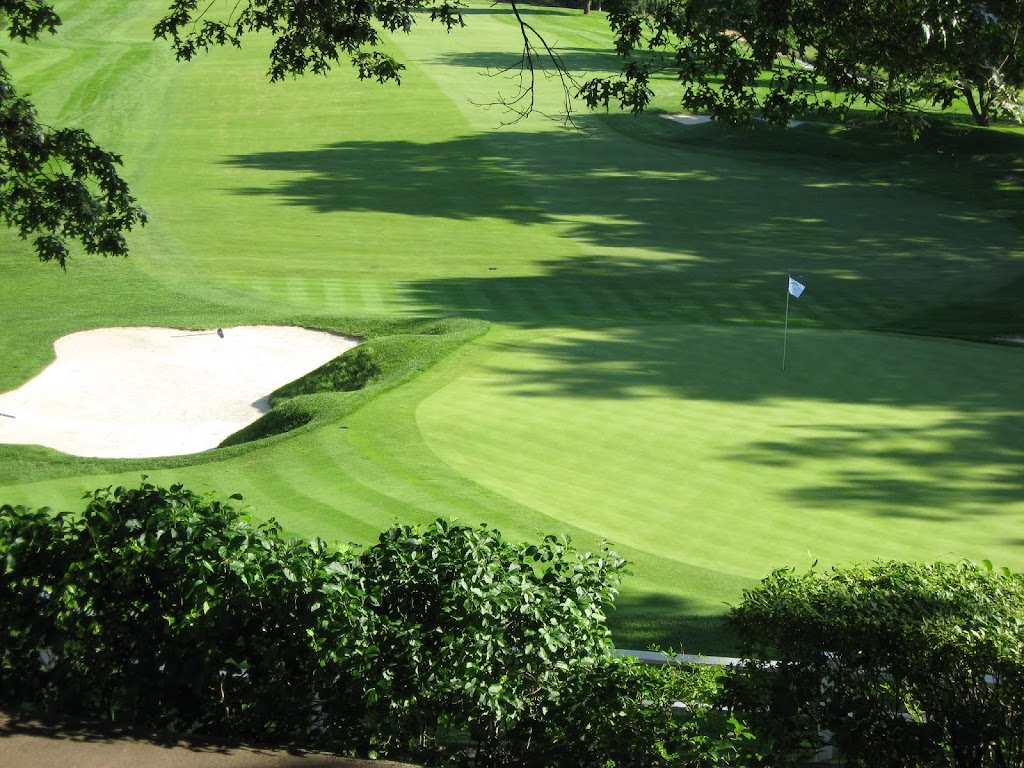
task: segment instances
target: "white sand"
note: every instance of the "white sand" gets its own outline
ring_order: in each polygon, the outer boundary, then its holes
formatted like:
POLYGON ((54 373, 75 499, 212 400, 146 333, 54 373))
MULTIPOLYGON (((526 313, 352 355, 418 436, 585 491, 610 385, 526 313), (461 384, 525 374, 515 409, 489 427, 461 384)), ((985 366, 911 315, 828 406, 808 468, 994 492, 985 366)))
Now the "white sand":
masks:
POLYGON ((223 338, 213 329, 204 331, 157 328, 108 328, 75 333, 55 341, 56 361, 19 389, 0 395, 0 443, 44 445, 77 456, 108 457, 151 457, 194 453, 216 447, 223 439, 259 418, 268 409, 267 396, 281 386, 317 368, 358 344, 357 339, 295 327, 246 326, 223 329, 223 338))
MULTIPOLYGON (((679 113, 677 114, 660 114, 661 117, 677 122, 688 125, 702 124, 710 121, 711 117, 707 115, 702 115, 687 113, 679 113)), ((787 126, 791 128, 806 124, 808 121, 796 120, 795 119, 788 122, 787 126)), ((758 121, 762 118, 754 118, 758 121)))
POLYGON ((710 116, 685 113, 681 113, 677 114, 661 114, 661 117, 677 122, 689 125, 699 124, 708 122, 711 120, 710 116))

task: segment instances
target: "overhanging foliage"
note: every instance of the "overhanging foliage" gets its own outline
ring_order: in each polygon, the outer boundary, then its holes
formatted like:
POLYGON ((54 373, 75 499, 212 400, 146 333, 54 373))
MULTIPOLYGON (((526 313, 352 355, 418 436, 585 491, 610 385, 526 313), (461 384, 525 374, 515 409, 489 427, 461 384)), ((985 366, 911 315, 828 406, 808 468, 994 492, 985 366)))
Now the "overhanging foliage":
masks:
MULTIPOLYGON (((64 266, 69 255, 67 240, 78 240, 88 254, 123 255, 127 253, 125 233, 146 222, 146 215, 129 192, 128 185, 117 173, 121 158, 104 150, 83 130, 72 128, 54 128, 40 122, 34 104, 19 95, 3 62, 6 52, 0 49, 0 220, 17 230, 22 238, 33 237, 38 258, 64 266)), ((0 0, 0 29, 6 29, 11 39, 22 42, 37 39, 42 32, 56 33, 60 19, 49 4, 38 0, 0 0)))
POLYGON ((1020 93, 1024 85, 1024 6, 1016 0, 904 0, 882 3, 823 0, 733 0, 723 3, 704 0, 614 0, 606 6, 619 53, 630 57, 621 78, 595 78, 579 91, 590 107, 607 106, 612 102, 638 113, 647 107, 651 98, 651 76, 659 70, 674 69, 682 85, 682 106, 733 124, 747 124, 756 117, 781 126, 796 117, 819 116, 830 120, 843 118, 853 106, 863 103, 872 106, 882 118, 910 137, 919 134, 927 108, 949 109, 957 99, 964 99, 978 125, 987 125, 997 116, 1024 117, 1020 93))

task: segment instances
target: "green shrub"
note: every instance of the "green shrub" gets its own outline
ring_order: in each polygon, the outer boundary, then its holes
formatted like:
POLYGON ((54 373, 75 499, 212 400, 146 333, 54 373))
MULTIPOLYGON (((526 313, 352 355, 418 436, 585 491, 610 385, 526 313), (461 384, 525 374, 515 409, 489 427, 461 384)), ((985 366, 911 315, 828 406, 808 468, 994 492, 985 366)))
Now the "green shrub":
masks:
POLYGON ((552 703, 544 720, 536 724, 536 731, 528 734, 532 740, 529 765, 602 766, 686 766, 690 768, 744 765, 751 733, 720 704, 727 672, 721 667, 706 665, 645 665, 633 659, 613 657, 576 667, 564 689, 570 693, 552 703))
POLYGON ((775 660, 776 664, 752 663, 737 679, 737 704, 750 712, 751 721, 774 751, 791 752, 803 741, 818 746, 820 727, 847 764, 865 766, 938 766, 1007 768, 1024 764, 1024 576, 967 562, 930 564, 883 562, 826 572, 778 570, 745 595, 742 604, 730 616, 748 657, 775 660))
POLYGON ((381 651, 369 664, 375 686, 365 692, 373 720, 389 743, 421 748, 434 745, 443 751, 447 733, 465 732, 475 754, 488 763, 499 763, 517 733, 532 722, 543 718, 547 707, 562 694, 573 669, 611 655, 612 646, 603 608, 615 598, 624 561, 609 551, 590 553, 572 549, 566 540, 548 536, 538 545, 508 543, 494 528, 453 525, 440 520, 427 529, 400 526, 381 534, 378 544, 359 555, 358 571, 370 586, 379 635, 372 641, 381 651))
POLYGON ((337 578, 347 568, 344 558, 318 542, 285 542, 276 523, 254 525, 232 506, 198 496, 178 486, 165 489, 144 483, 137 489, 105 489, 89 494, 85 512, 77 516, 5 507, 0 512, 0 603, 3 607, 0 683, 4 707, 112 719, 138 725, 220 731, 245 736, 288 740, 305 737, 315 721, 309 705, 311 693, 334 682, 339 673, 318 656, 326 626, 333 633, 349 632, 358 606, 348 583, 337 578))
POLYGON ((718 672, 648 668, 614 656, 604 610, 615 599, 625 562, 610 551, 583 552, 550 535, 538 544, 510 544, 495 529, 438 521, 424 528, 400 526, 384 532, 374 547, 339 551, 315 542, 286 541, 273 521, 256 526, 237 508, 175 486, 161 489, 144 481, 138 488, 106 488, 87 495, 86 511, 77 515, 7 506, 0 509, 0 706, 9 710, 107 719, 149 728, 185 729, 199 734, 295 743, 363 754, 409 756, 435 764, 490 766, 711 766, 735 754, 745 731, 713 703, 720 683, 718 672))

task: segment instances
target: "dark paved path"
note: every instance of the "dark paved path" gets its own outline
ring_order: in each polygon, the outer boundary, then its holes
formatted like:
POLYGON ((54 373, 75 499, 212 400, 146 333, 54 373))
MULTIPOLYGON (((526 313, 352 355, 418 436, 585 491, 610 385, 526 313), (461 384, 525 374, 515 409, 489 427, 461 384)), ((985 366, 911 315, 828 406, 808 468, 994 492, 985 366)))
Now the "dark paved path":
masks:
POLYGON ((77 726, 51 726, 35 722, 15 721, 0 713, 0 768, 416 768, 408 765, 386 761, 363 761, 324 754, 193 742, 166 735, 144 736, 77 726))

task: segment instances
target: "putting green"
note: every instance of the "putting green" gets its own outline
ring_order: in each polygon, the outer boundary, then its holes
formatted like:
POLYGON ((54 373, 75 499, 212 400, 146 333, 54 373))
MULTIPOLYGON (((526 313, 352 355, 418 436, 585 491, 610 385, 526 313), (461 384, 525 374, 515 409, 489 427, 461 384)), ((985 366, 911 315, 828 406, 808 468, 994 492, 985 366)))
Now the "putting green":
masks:
POLYGON ((565 523, 658 558, 756 579, 778 566, 882 558, 986 558, 1020 569, 1020 541, 1005 534, 1024 521, 1024 497, 1018 475, 1024 452, 1024 390, 1011 384, 1024 374, 1024 349, 859 332, 790 331, 787 370, 782 371, 783 329, 667 326, 622 327, 554 335, 501 351, 422 402, 416 417, 428 446, 451 466, 486 487, 552 518, 552 531, 565 523))

